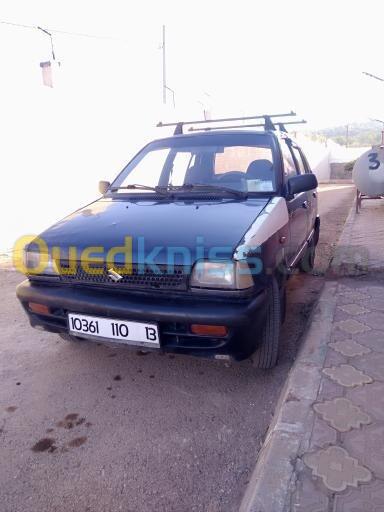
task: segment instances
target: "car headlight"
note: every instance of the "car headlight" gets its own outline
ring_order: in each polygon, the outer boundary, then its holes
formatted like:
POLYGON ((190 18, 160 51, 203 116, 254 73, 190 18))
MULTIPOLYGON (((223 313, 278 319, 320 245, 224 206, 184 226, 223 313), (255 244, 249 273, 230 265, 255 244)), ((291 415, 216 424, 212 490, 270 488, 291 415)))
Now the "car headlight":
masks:
POLYGON ((253 286, 253 279, 249 268, 246 262, 232 261, 213 262, 209 261, 199 261, 194 265, 191 277, 190 284, 191 287, 227 289, 236 290, 249 288, 253 286))
POLYGON ((44 253, 28 250, 26 249, 24 252, 24 265, 26 270, 26 274, 38 275, 58 275, 58 270, 55 262, 52 258, 49 253, 44 253))

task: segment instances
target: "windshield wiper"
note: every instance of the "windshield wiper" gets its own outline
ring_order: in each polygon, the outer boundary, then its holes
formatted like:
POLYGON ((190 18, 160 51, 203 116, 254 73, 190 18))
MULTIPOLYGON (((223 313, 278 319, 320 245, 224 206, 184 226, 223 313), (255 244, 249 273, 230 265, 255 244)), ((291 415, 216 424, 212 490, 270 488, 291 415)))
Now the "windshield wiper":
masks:
POLYGON ((160 187, 158 186, 154 187, 140 184, 129 184, 129 185, 111 188, 111 191, 114 192, 122 189, 131 190, 148 190, 153 191, 160 194, 168 196, 169 195, 169 191, 164 187, 160 187))
POLYGON ((229 193, 236 196, 236 197, 247 198, 248 194, 247 192, 234 189, 218 185, 199 183, 193 183, 191 184, 185 184, 181 186, 175 187, 168 187, 168 190, 201 190, 205 189, 208 190, 224 192, 229 193))
POLYGON ((187 184, 180 186, 173 186, 171 185, 167 187, 156 186, 154 187, 141 184, 131 184, 124 186, 111 188, 111 193, 122 189, 129 190, 149 190, 165 196, 169 196, 172 191, 193 190, 205 190, 219 191, 229 193, 237 197, 245 198, 248 196, 247 192, 241 191, 227 187, 216 185, 200 183, 195 183, 191 184, 187 184))

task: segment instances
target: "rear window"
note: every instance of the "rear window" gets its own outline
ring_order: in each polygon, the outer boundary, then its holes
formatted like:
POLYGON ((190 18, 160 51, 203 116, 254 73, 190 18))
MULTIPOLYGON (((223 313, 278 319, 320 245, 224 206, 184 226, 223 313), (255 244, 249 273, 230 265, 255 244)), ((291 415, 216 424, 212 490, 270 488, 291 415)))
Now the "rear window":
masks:
POLYGON ((246 173, 251 163, 258 160, 265 159, 272 163, 273 161, 271 148, 243 146, 228 146, 230 147, 225 147, 223 153, 216 154, 214 170, 215 174, 221 174, 235 170, 236 170, 246 173))

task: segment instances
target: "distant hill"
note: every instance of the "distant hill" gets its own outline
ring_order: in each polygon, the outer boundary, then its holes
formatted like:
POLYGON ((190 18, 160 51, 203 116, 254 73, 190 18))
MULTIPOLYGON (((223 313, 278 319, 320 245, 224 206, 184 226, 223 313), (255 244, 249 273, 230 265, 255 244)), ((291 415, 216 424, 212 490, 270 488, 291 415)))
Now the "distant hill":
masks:
MULTIPOLYGON (((368 122, 364 123, 352 123, 348 125, 348 147, 361 147, 370 146, 381 143, 381 133, 382 127, 380 123, 372 122, 368 122)), ((347 125, 340 126, 316 131, 308 134, 313 140, 323 141, 326 139, 330 139, 341 145, 346 146, 347 144, 347 125)))

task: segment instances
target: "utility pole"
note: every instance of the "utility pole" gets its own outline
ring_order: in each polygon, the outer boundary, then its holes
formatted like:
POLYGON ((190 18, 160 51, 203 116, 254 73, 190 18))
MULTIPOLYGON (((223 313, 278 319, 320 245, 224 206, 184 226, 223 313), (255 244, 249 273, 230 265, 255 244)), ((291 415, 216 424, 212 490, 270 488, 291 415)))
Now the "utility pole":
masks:
POLYGON ((173 104, 174 108, 176 107, 175 100, 175 91, 167 85, 166 78, 166 32, 165 25, 163 25, 162 28, 162 43, 160 47, 158 48, 162 49, 162 83, 163 103, 166 104, 167 102, 167 90, 171 92, 172 94, 173 104))
POLYGON ((163 25, 162 30, 162 49, 163 69, 163 103, 166 104, 167 96, 166 92, 167 88, 166 83, 166 43, 165 38, 166 32, 165 25, 163 25))

